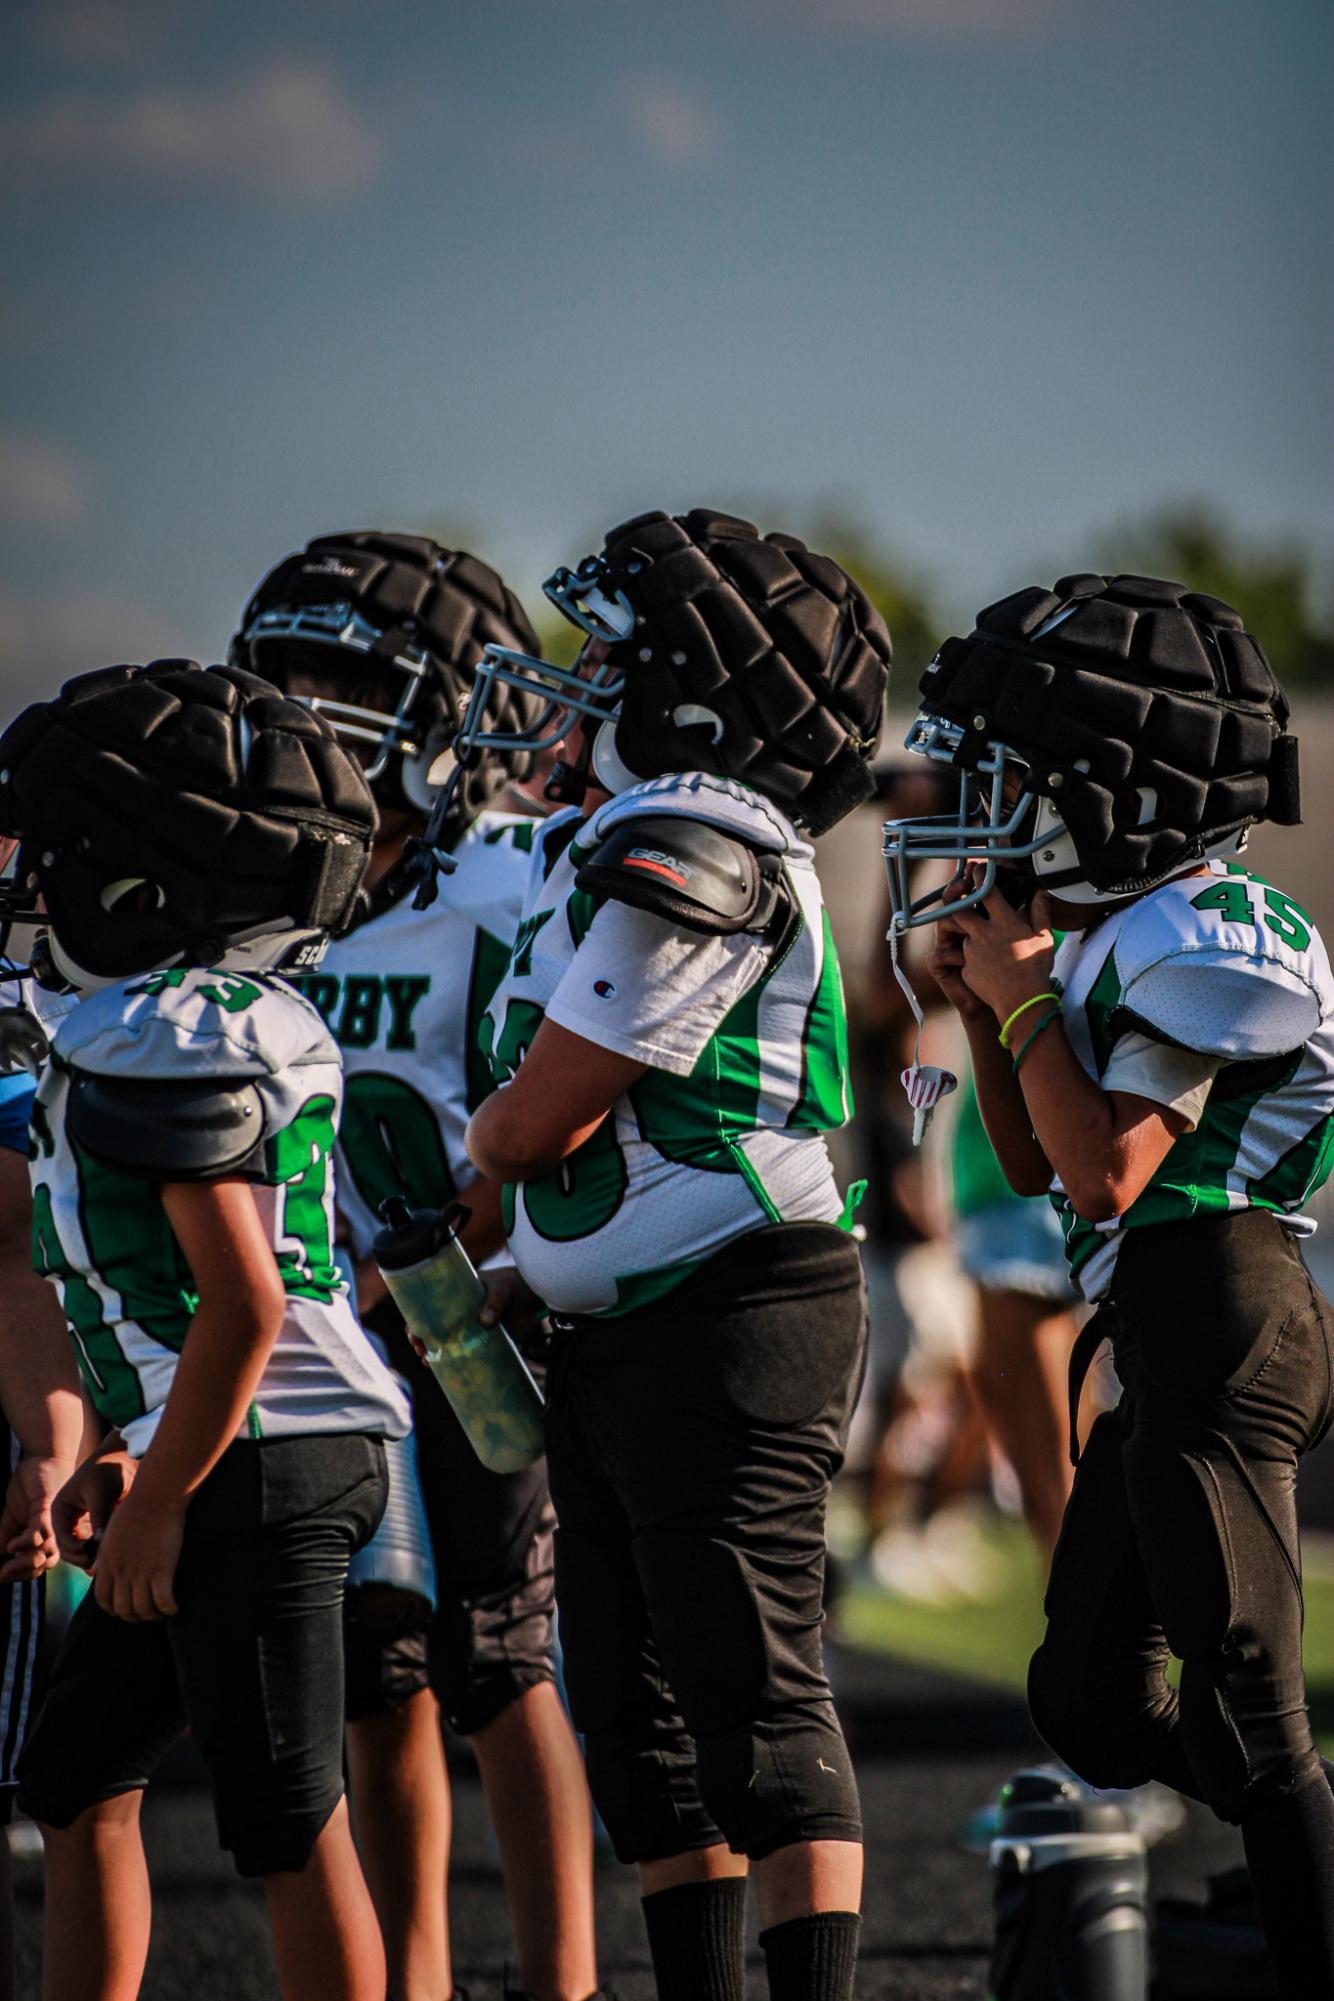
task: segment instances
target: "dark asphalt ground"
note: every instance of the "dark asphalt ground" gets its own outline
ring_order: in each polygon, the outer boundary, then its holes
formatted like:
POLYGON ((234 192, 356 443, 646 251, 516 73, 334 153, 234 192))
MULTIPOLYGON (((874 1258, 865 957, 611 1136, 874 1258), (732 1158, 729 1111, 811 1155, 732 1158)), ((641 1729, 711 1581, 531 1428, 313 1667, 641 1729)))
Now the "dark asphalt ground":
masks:
MULTIPOLYGON (((859 1995, 865 2001, 982 2001, 990 1928, 988 1872, 984 1860, 957 1851, 950 1837, 969 1811, 990 1795, 1006 1774, 1038 1753, 1022 1704, 1007 1694, 871 1656, 841 1653, 831 1665, 858 1766, 866 1825, 867 1887, 859 1995)), ((157 1900, 155 1932, 142 2001, 273 2001, 277 1994, 261 1892, 240 1882, 217 1850, 207 1798, 191 1787, 163 1787, 151 1797, 145 1820, 157 1900)), ((507 1913, 476 1777, 465 1767, 455 1773, 456 1836, 451 1891, 457 1973, 475 2001, 498 2001, 508 1936, 507 1913)), ((654 1994, 632 1871, 613 1864, 599 1873, 598 1919, 603 1975, 624 2001, 651 2001, 654 1994)), ((1190 1895, 1201 1887, 1205 1872, 1241 1859, 1235 1835, 1193 1809, 1188 1829, 1153 1852, 1154 1892, 1190 1895)), ((17 1869, 21 1997, 37 2001, 41 1917, 41 1864, 21 1861, 17 1869)), ((762 1962, 752 1938, 750 1994, 765 1994, 762 1962)))

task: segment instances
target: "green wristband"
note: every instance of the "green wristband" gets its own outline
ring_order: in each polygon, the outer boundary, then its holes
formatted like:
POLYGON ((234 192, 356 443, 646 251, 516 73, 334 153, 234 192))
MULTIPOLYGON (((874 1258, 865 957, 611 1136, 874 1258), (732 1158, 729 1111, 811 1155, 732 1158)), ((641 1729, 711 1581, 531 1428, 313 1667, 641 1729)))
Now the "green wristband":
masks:
POLYGON ((1043 1017, 1030 1032, 1013 1059, 1012 1072, 1017 1075, 1028 1052, 1039 1037, 1052 1023, 1061 1019, 1061 1009, 1055 1008, 1043 1017))

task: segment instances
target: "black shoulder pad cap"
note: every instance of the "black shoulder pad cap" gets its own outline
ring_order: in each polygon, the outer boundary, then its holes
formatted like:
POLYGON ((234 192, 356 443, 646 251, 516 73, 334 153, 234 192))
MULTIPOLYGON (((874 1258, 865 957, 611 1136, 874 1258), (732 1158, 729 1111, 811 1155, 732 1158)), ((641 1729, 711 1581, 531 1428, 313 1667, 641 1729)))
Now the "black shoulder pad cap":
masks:
POLYGON ((205 1080, 137 1081, 77 1073, 72 1074, 66 1121, 72 1139, 109 1163, 131 1173, 162 1180, 206 1180, 229 1174, 260 1173, 265 1122, 261 1097, 254 1083, 205 1080))
POLYGON ((612 830, 575 876, 580 889, 654 913, 693 931, 716 935, 763 931, 774 917, 782 881, 780 857, 758 853, 746 843, 709 825, 680 817, 638 818, 612 830))

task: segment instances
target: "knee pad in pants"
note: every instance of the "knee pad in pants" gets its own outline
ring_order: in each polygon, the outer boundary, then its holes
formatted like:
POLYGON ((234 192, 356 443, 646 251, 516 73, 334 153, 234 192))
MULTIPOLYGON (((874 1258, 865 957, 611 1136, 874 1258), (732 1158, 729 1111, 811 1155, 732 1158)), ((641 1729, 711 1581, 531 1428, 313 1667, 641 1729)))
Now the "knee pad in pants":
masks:
POLYGON ((1120 1701, 1110 1689, 1091 1689, 1050 1640, 1037 1650, 1030 1661, 1027 1690, 1029 1710, 1035 1729, 1052 1752, 1088 1784, 1101 1788, 1132 1788, 1153 1778, 1164 1732, 1173 1727, 1175 1702, 1170 1690, 1156 1703, 1140 1689, 1127 1690, 1120 1701))
POLYGON ((799 1581, 800 1603, 779 1585, 767 1591, 743 1555, 727 1543, 701 1535, 664 1535, 639 1537, 635 1555, 668 1680, 696 1746, 700 1797, 733 1849, 758 1859, 798 1840, 860 1838, 859 1810, 851 1763, 824 1679, 818 1627, 820 1583, 818 1575, 799 1581))
POLYGON ((1163 1627, 1169 1645, 1182 1661, 1179 1720, 1185 1750, 1210 1807, 1222 1819, 1239 1823, 1272 1799, 1313 1782, 1320 1769, 1306 1711, 1301 1660, 1302 1603, 1299 1579, 1278 1524, 1291 1498, 1283 1491, 1287 1468, 1256 1460, 1243 1467, 1220 1439, 1189 1450, 1147 1435, 1126 1444, 1128 1484, 1155 1601, 1164 1607, 1163 1627), (1173 1522, 1173 1537, 1147 1541, 1143 1524, 1154 1519, 1173 1522))

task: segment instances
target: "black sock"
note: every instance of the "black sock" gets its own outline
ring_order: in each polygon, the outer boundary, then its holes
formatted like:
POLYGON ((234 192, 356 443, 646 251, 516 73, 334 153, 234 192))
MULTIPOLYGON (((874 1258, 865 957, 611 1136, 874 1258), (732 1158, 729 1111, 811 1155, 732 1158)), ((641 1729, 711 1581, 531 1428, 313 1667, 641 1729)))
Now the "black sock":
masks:
POLYGON ((1247 1862, 1281 1997, 1334 1993, 1334 1802, 1328 1785, 1319 1781, 1292 1795, 1275 1800, 1241 1824, 1247 1862))
POLYGON ((744 1955, 747 1878, 737 1875, 681 1885, 649 1895, 642 1902, 659 2001, 745 2001, 744 1955))
POLYGON ((853 1996, 861 1918, 856 1912, 829 1911, 787 1921, 760 1933, 760 1943, 765 1953, 770 2001, 850 2001, 853 1996))

